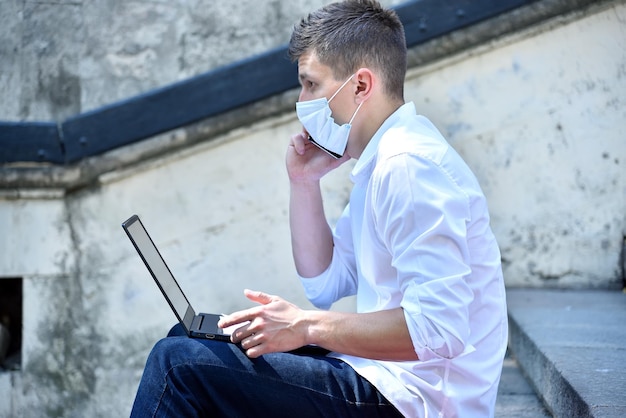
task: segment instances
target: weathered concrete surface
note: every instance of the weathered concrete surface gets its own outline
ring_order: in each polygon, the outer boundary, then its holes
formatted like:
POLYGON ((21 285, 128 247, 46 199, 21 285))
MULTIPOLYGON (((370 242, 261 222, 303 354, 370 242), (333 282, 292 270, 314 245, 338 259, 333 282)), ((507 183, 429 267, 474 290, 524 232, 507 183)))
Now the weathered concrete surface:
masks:
POLYGON ((626 360, 626 294, 618 291, 574 291, 509 289, 507 296, 511 329, 510 347, 532 383, 556 417, 599 417, 616 418, 626 416, 626 373, 623 366, 626 360))
POLYGON ((557 19, 540 28, 532 28, 516 37, 497 41, 498 46, 490 45, 412 72, 407 79, 407 96, 416 102, 418 109, 429 116, 475 171, 490 203, 493 225, 501 247, 507 283, 514 286, 579 287, 591 286, 621 288, 623 283, 620 255, 626 233, 626 142, 622 136, 626 125, 626 103, 623 96, 626 86, 626 6, 621 2, 580 20, 557 19))
MULTIPOLYGON (((164 135, 65 170, 46 167, 37 176, 56 176, 49 184, 70 184, 64 189, 3 188, 0 201, 0 276, 24 278, 24 333, 22 371, 0 374, 1 417, 52 416, 127 416, 148 350, 175 320, 119 225, 131 214, 139 212, 183 287, 199 310, 226 312, 249 305, 240 292, 244 287, 257 288, 282 295, 308 308, 294 275, 287 222, 288 185, 284 169, 284 153, 289 136, 300 128, 292 112, 211 137, 211 141, 198 140, 208 123, 164 135), (151 146, 179 141, 185 145, 169 152, 155 152, 151 146), (96 322, 96 327, 85 325, 84 318, 96 322)), ((624 1, 615 1, 555 20, 421 68, 412 69, 407 80, 407 97, 437 124, 474 169, 490 201, 493 225, 503 249, 507 285, 617 288, 621 283, 620 253, 624 234, 624 143, 622 136, 626 108, 621 94, 625 87, 624 1)), ((348 199, 347 165, 323 182, 328 214, 335 220, 348 199)), ((349 300, 341 309, 352 309, 349 300)), ((87 91, 81 82, 81 96, 87 91)))
POLYGON ((31 275, 44 275, 48 276, 61 275, 72 269, 75 259, 73 254, 70 230, 64 201, 60 197, 64 196, 60 192, 46 191, 40 194, 30 194, 37 199, 0 200, 0 265, 2 269, 1 276, 8 277, 19 277, 27 272, 31 275))
MULTIPOLYGON (((329 2, 322 0, 273 0, 260 3, 255 0, 230 1, 226 0, 159 1, 127 0, 84 1, 80 0, 46 2, 14 0, 3 0, 0 4, 0 97, 12 99, 0 101, 0 121, 58 120, 142 93, 266 51, 287 43, 294 24, 301 16, 329 2)), ((391 5, 402 1, 384 0, 383 4, 391 5)))
MULTIPOLYGON (((0 406, 0 416, 127 416, 148 350, 175 322, 174 316, 121 228, 121 222, 134 213, 139 213, 197 311, 227 312, 251 306, 242 293, 244 288, 258 289, 281 295, 304 307, 310 307, 296 278, 291 255, 287 217, 288 185, 284 164, 287 137, 300 128, 292 115, 268 121, 129 170, 114 172, 100 178, 99 186, 49 201, 38 194, 26 199, 1 201, 0 208, 11 213, 2 229, 18 244, 2 243, 7 260, 26 260, 11 270, 11 275, 24 277, 24 333, 22 371, 0 374, 0 388, 13 388, 3 392, 11 402, 0 406), (20 238, 18 231, 34 220, 41 236, 20 238), (58 206, 56 215, 51 209, 35 217, 22 210, 58 206), (27 263, 33 257, 41 261, 43 268, 27 263)), ((329 218, 335 219, 347 201, 349 190, 344 180, 351 165, 347 164, 325 181, 329 218)), ((349 299, 341 305, 345 309, 353 309, 349 299)))
POLYGON ((495 418, 551 418, 552 416, 546 409, 539 398, 537 394, 524 376, 516 359, 509 352, 505 358, 496 402, 495 413, 495 418))

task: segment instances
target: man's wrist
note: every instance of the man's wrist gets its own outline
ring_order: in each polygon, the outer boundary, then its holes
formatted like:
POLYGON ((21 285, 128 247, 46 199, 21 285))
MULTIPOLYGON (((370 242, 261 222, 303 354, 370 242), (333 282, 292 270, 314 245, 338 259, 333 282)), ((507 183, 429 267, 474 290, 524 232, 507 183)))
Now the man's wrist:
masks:
POLYGON ((290 179, 290 189, 292 193, 300 193, 307 194, 312 193, 319 194, 321 190, 321 185, 319 180, 300 180, 302 179, 294 180, 290 179))
POLYGON ((309 310, 305 311, 305 318, 303 322, 304 330, 304 337, 306 345, 322 345, 323 341, 321 329, 322 319, 324 312, 320 311, 309 310))

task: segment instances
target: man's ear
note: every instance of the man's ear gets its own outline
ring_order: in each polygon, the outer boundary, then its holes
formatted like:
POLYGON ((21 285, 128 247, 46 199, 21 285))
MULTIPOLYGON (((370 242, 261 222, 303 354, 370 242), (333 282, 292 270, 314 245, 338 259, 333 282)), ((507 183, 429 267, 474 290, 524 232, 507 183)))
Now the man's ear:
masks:
POLYGON ((354 78, 356 86, 355 93, 356 95, 355 100, 358 104, 368 99, 372 93, 377 82, 376 76, 372 71, 367 68, 361 68, 356 71, 354 78))

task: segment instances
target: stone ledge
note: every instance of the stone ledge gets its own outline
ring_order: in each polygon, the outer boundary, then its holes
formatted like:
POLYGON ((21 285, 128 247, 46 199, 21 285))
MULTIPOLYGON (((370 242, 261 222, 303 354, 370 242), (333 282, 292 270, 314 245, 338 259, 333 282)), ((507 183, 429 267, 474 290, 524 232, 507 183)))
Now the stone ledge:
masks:
POLYGON ((540 397, 555 417, 599 417, 614 418, 626 416, 626 374, 623 367, 626 361, 626 294, 618 291, 584 290, 572 290, 508 289, 507 295, 510 329, 510 347, 521 367, 540 397))

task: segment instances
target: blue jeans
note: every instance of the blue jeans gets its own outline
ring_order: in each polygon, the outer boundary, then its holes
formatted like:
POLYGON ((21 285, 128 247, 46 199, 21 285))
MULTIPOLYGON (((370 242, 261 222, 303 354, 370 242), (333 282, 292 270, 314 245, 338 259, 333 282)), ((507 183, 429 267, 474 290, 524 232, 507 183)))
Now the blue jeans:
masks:
POLYGON ((273 353, 251 360, 237 345, 221 342, 188 338, 180 326, 175 326, 166 339, 158 342, 150 353, 131 413, 131 417, 298 417, 403 417, 370 383, 344 362, 319 354, 273 353))

